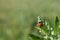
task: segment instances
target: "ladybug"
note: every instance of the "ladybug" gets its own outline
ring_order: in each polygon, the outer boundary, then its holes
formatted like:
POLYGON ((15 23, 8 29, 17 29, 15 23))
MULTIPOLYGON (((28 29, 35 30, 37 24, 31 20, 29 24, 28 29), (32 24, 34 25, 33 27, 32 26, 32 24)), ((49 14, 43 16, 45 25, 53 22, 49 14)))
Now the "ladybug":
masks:
POLYGON ((38 22, 38 27, 42 28, 41 27, 43 26, 43 23, 42 22, 38 22))
POLYGON ((41 17, 40 19, 38 15, 38 22, 37 26, 41 28, 43 25, 43 21, 42 23, 41 17))

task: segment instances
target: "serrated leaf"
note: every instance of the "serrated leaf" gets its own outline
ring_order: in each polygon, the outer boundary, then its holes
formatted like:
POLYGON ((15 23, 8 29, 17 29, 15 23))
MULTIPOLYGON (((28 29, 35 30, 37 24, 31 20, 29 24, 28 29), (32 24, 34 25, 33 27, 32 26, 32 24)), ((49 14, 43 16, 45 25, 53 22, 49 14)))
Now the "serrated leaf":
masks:
POLYGON ((42 31, 43 29, 44 31, 48 36, 50 32, 50 30, 49 32, 50 28, 50 24, 49 21, 45 21, 45 25, 42 27, 42 31))

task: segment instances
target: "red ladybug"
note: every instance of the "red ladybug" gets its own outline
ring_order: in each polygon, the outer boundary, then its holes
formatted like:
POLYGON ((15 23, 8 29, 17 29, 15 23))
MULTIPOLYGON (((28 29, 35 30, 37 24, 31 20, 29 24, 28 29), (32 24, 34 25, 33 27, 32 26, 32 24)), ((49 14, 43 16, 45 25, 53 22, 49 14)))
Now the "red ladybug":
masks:
POLYGON ((43 26, 42 22, 38 22, 38 27, 42 28, 41 27, 43 26))

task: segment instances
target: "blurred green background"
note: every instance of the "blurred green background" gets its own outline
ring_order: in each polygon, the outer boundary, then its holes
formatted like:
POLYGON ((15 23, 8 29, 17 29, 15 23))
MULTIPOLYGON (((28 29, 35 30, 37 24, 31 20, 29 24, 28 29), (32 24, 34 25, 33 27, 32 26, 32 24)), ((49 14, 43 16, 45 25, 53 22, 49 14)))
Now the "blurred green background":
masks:
MULTIPOLYGON (((37 21, 37 16, 44 17, 48 18, 46 19, 54 20, 55 16, 56 16, 60 17, 60 0, 0 0, 0 40, 28 40, 28 36, 30 35, 27 35, 31 32, 31 28, 32 24, 36 19, 37 21)), ((59 17, 59 19, 60 19, 60 18, 59 17)))

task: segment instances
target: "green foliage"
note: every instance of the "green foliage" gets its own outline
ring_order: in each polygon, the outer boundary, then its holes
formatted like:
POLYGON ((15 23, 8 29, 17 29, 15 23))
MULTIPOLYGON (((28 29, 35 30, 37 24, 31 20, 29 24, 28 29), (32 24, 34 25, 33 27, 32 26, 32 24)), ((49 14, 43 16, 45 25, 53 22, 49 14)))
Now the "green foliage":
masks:
POLYGON ((60 39, 58 38, 58 35, 60 35, 59 33, 60 33, 59 30, 60 28, 59 28, 59 20, 58 17, 56 15, 55 22, 52 28, 51 24, 49 23, 50 21, 46 20, 44 21, 44 25, 42 26, 42 28, 40 28, 36 26, 36 28, 33 30, 33 32, 31 32, 30 36, 33 40, 57 40, 60 39), (39 36, 37 36, 38 34, 39 36), (32 34, 32 33, 34 33, 32 34), (35 30, 36 29, 36 30, 35 30))

